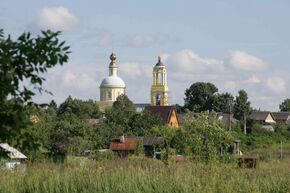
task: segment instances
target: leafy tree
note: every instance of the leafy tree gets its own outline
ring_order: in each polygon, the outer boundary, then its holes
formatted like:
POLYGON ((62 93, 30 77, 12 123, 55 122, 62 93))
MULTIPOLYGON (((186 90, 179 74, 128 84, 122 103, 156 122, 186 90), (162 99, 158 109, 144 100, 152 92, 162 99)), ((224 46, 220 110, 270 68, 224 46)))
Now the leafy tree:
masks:
POLYGON ((241 90, 238 92, 238 96, 236 96, 236 99, 234 105, 234 117, 239 120, 241 121, 242 119, 244 122, 244 130, 243 128, 245 135, 246 133, 246 129, 247 117, 250 115, 251 111, 250 101, 248 101, 248 96, 246 92, 247 91, 241 90))
POLYGON ((99 106, 92 100, 85 101, 78 99, 72 99, 72 97, 70 95, 60 106, 58 109, 57 114, 60 116, 71 116, 71 114, 73 114, 79 118, 81 119, 98 118, 100 117, 100 113, 99 106))
POLYGON ((57 108, 57 103, 53 100, 52 99, 48 106, 50 108, 52 108, 56 110, 57 108))
POLYGON ((190 146, 193 153, 196 159, 201 159, 203 158, 209 161, 214 161, 218 159, 219 153, 220 148, 228 148, 231 144, 233 139, 231 133, 222 128, 221 124, 216 118, 216 113, 205 112, 197 115, 186 121, 183 127, 186 133, 188 145, 190 146))
POLYGON ((131 118, 129 123, 131 130, 132 134, 138 136, 142 136, 147 135, 149 134, 151 129, 156 126, 161 126, 162 124, 160 117, 157 117, 150 114, 149 112, 145 111, 141 113, 135 113, 131 118))
POLYGON ((116 110, 130 111, 134 112, 136 110, 135 107, 134 103, 124 94, 123 94, 119 96, 118 96, 116 100, 113 104, 113 109, 116 110))
POLYGON ((233 107, 234 101, 234 96, 229 93, 226 92, 226 93, 219 94, 219 93, 214 97, 213 108, 214 111, 217 112, 230 113, 230 110, 231 112, 233 107))
POLYGON ((187 108, 192 111, 196 112, 200 112, 208 110, 212 110, 213 108, 214 94, 218 92, 218 90, 214 84, 210 83, 200 82, 198 82, 191 85, 190 88, 186 89, 185 94, 186 98, 185 99, 185 108, 187 108))
POLYGON ((284 100, 279 106, 281 112, 289 112, 290 110, 290 99, 288 98, 284 100))
MULTIPOLYGON (((29 106, 26 105, 32 103, 31 99, 35 92, 34 88, 40 92, 49 92, 42 88, 42 84, 45 80, 42 75, 49 69, 59 64, 61 65, 68 61, 69 47, 65 46, 65 42, 60 42, 58 38, 61 32, 42 31, 42 34, 36 37, 37 38, 31 37, 31 33, 24 33, 16 40, 11 39, 10 35, 6 38, 4 35, 3 30, 0 30, 0 121, 0 140, 9 142, 13 144, 13 138, 21 133, 20 129, 24 129, 30 124, 29 106), (33 88, 26 87, 23 83, 24 82, 32 86, 33 88)), ((22 137, 28 136, 27 134, 22 137)))

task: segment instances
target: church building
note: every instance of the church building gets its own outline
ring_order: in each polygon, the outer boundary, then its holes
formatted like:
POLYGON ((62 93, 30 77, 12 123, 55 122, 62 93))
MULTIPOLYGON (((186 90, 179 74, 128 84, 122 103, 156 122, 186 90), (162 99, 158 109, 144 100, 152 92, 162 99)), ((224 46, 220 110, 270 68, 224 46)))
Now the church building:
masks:
POLYGON ((153 71, 153 83, 151 87, 151 106, 167 106, 168 104, 168 94, 167 77, 166 68, 164 64, 161 60, 161 58, 159 55, 157 64, 154 66, 153 71))
POLYGON ((115 53, 114 52, 110 55, 110 59, 111 61, 109 65, 109 76, 103 79, 103 80, 100 85, 100 102, 101 106, 110 106, 112 105, 115 100, 116 102, 117 97, 125 93, 126 86, 123 80, 117 75, 117 71, 118 67, 117 68, 116 60, 117 58, 115 53))

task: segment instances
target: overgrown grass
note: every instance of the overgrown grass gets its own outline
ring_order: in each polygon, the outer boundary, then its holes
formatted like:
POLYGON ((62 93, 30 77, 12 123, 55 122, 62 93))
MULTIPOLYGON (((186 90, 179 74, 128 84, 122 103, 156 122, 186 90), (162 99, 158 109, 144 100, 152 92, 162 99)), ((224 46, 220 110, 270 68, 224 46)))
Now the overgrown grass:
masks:
POLYGON ((100 161, 98 162, 78 160, 69 161, 64 164, 56 164, 49 162, 37 163, 27 166, 26 171, 14 171, 0 170, 0 192, 11 193, 47 193, 68 193, 93 192, 112 193, 116 192, 139 193, 178 192, 182 193, 187 192, 208 192, 227 192, 231 193, 236 192, 290 192, 290 160, 265 162, 262 162, 259 169, 243 169, 237 168, 236 164, 227 164, 207 165, 199 163, 188 162, 180 163, 170 163, 166 165, 159 161, 142 158, 138 159, 123 160, 100 161))

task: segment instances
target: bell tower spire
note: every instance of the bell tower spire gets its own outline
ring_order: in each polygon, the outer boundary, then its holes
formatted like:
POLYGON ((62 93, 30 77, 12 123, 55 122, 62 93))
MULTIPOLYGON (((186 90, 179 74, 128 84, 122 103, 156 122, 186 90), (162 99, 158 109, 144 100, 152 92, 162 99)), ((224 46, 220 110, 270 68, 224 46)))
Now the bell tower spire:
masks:
POLYGON ((153 67, 153 83, 151 87, 151 105, 154 106, 167 106, 168 104, 168 94, 167 77, 166 68, 160 56, 158 56, 158 60, 157 64, 153 67))
POLYGON ((111 55, 110 54, 110 59, 111 61, 109 67, 109 76, 117 76, 117 68, 118 68, 115 61, 116 61, 117 58, 115 53, 113 51, 111 55))

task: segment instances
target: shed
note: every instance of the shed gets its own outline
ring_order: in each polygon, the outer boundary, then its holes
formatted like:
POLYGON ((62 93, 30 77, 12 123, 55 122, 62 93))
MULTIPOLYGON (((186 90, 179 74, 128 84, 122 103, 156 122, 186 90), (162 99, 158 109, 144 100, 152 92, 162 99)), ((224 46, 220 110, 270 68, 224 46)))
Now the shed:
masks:
POLYGON ((3 150, 3 151, 7 153, 7 155, 10 159, 14 159, 23 160, 28 158, 22 153, 13 147, 8 145, 7 143, 0 143, 1 150, 2 148, 3 150))
POLYGON ((123 158, 127 157, 131 154, 135 153, 136 148, 137 150, 138 140, 135 138, 129 138, 122 136, 122 137, 114 139, 112 141, 110 145, 110 150, 111 150, 117 153, 119 157, 123 158))
POLYGON ((113 139, 110 145, 110 150, 111 150, 117 153, 119 157, 123 157, 121 158, 128 157, 130 154, 134 154, 137 148, 138 144, 138 143, 142 145, 144 149, 145 156, 153 157, 154 155, 155 148, 164 146, 164 138, 162 137, 151 136, 147 137, 138 137, 132 136, 124 137, 126 136, 122 136, 119 138, 113 139))

